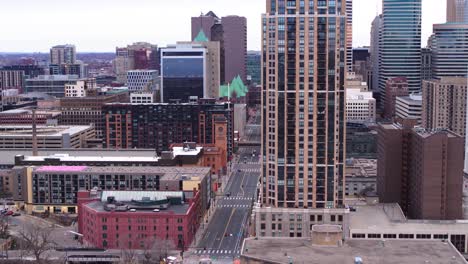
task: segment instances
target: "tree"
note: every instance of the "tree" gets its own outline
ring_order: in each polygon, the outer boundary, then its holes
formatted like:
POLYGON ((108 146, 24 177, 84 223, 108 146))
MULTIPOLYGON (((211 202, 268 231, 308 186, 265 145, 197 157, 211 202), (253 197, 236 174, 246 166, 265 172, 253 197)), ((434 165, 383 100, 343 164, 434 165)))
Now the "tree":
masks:
POLYGON ((0 217, 0 238, 5 239, 7 239, 9 236, 9 225, 10 219, 8 216, 2 215, 0 217))
POLYGON ((144 262, 145 264, 156 263, 163 259, 163 258, 167 258, 168 254, 170 251, 175 249, 176 248, 172 240, 167 239, 163 239, 152 237, 146 240, 144 244, 143 252, 144 262))
POLYGON ((36 263, 45 263, 47 256, 44 257, 44 253, 48 251, 53 249, 55 245, 51 238, 53 227, 44 227, 29 223, 22 226, 24 227, 18 232, 18 236, 21 242, 21 246, 26 252, 31 254, 35 257, 36 263))

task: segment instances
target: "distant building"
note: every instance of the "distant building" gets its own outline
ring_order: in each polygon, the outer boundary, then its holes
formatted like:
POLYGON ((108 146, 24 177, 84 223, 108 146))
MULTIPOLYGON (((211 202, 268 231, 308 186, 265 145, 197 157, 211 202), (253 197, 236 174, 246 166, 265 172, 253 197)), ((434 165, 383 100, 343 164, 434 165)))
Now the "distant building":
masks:
POLYGON ((234 120, 233 111, 233 107, 226 103, 221 104, 217 104, 209 102, 199 102, 201 103, 171 104, 108 104, 104 106, 103 110, 106 126, 104 147, 118 149, 143 148, 152 148, 158 153, 168 150, 171 144, 177 143, 190 142, 195 142, 199 144, 226 144, 228 151, 228 157, 232 156, 233 148, 234 120))
POLYGON ((177 42, 178 45, 202 45, 206 50, 205 80, 204 81, 206 84, 206 98, 220 98, 220 84, 221 86, 220 77, 220 42, 209 41, 201 30, 200 33, 192 42, 177 42))
POLYGON ((74 64, 50 64, 49 67, 49 74, 52 75, 77 75, 81 78, 86 78, 88 75, 88 65, 80 61, 78 61, 74 64))
POLYGON ((202 44, 177 44, 161 49, 161 94, 162 102, 167 103, 173 101, 188 102, 191 95, 200 98, 208 98, 208 91, 209 81, 207 77, 208 67, 209 62, 207 57, 208 53, 207 48, 202 44))
POLYGON ((160 65, 159 50, 157 46, 149 43, 143 42, 138 42, 126 46, 128 47, 116 47, 116 57, 113 62, 114 73, 115 73, 117 78, 117 82, 123 84, 127 84, 127 72, 131 70, 156 70, 160 73, 160 65))
MULTIPOLYGON (((31 125, 33 121, 32 108, 22 108, 0 112, 0 124, 5 125, 31 125)), ((37 110, 35 116, 36 124, 44 125, 52 123, 57 123, 61 116, 61 112, 56 110, 37 110)))
POLYGON ((4 90, 11 89, 18 89, 19 91, 23 91, 24 87, 25 78, 25 74, 24 71, 20 70, 5 70, 0 69, 0 89, 4 90))
POLYGON ((375 92, 380 92, 379 85, 379 75, 380 63, 379 59, 381 46, 380 43, 381 32, 382 20, 382 15, 379 15, 374 18, 371 27, 370 53, 370 58, 372 73, 372 80, 369 84, 369 89, 375 92))
POLYGON ((347 196, 364 196, 368 193, 375 193, 377 190, 377 159, 348 159, 346 163, 345 194, 347 196))
POLYGON ((377 186, 380 202, 385 203, 399 203, 407 218, 418 219, 449 220, 462 219, 462 196, 464 139, 458 135, 448 131, 431 132, 418 129, 412 129, 408 126, 402 126, 395 124, 381 124, 378 128, 378 174, 377 186))
POLYGON ((156 92, 151 91, 147 91, 141 90, 143 91, 139 91, 131 92, 130 95, 130 103, 133 104, 149 104, 156 103, 156 92))
MULTIPOLYGON (((37 144, 38 148, 83 148, 87 147, 87 141, 95 138, 95 131, 93 127, 89 126, 49 126, 39 125, 37 128, 37 144)), ((32 130, 31 125, 5 125, 0 127, 0 148, 4 149, 25 148, 32 149, 32 130)))
POLYGON ((468 1, 466 0, 447 0, 447 22, 450 23, 468 23, 468 1))
POLYGON ((76 83, 65 84, 65 97, 86 97, 89 90, 94 90, 97 88, 96 81, 93 77, 89 79, 81 79, 75 82, 76 83))
POLYGON ((65 97, 65 85, 75 83, 79 79, 79 75, 41 75, 35 78, 26 79, 25 86, 25 92, 29 93, 32 92, 38 92, 47 94, 52 96, 59 97, 65 97))
POLYGON ((247 74, 247 83, 251 84, 256 85, 261 83, 261 53, 258 51, 248 51, 247 54, 246 68, 247 74))
POLYGON ((355 123, 347 122, 346 135, 346 158, 362 159, 360 158, 369 159, 377 159, 377 132, 372 129, 368 125, 361 123, 355 123))
POLYGON ((376 101, 372 96, 372 92, 368 92, 362 91, 358 89, 346 89, 346 104, 347 118, 347 122, 354 122, 371 123, 375 122, 376 118, 376 101))
POLYGON ((99 248, 110 249, 136 249, 149 248, 157 246, 158 250, 170 252, 175 249, 187 250, 195 238, 196 232, 203 220, 206 210, 201 205, 201 195, 199 191, 190 190, 185 192, 181 191, 176 192, 172 191, 104 191, 96 193, 88 191, 79 191, 79 208, 78 221, 79 231, 83 236, 83 241, 99 248))
MULTIPOLYGON (((419 92, 421 88, 421 26, 422 0, 382 0, 383 7, 381 33, 381 37, 379 57, 379 85, 382 98, 385 103, 395 101, 393 100, 387 100, 387 97, 393 97, 386 94, 387 80, 397 77, 402 77, 406 78, 409 93, 410 92, 419 92)), ((393 112, 388 112, 387 118, 393 117, 393 112)))
POLYGON ((50 49, 50 64, 54 64, 58 65, 65 64, 75 64, 76 62, 76 47, 73 45, 66 44, 68 45, 61 45, 55 46, 50 49))
POLYGON ((421 51, 421 57, 422 55, 421 62, 421 80, 431 80, 432 78, 432 50, 429 48, 422 48, 421 51))
POLYGON ((10 71, 24 71, 25 78, 34 78, 40 75, 45 75, 45 73, 44 68, 41 67, 36 65, 13 65, 9 66, 5 66, 1 69, 3 70, 10 71))
POLYGON ((432 78, 440 78, 448 76, 457 77, 468 77, 467 73, 468 55, 468 44, 465 39, 468 39, 468 24, 458 23, 448 23, 444 24, 433 24, 433 37, 431 41, 432 55, 432 78))
POLYGON ((396 77, 394 78, 390 78, 386 81, 385 90, 385 94, 386 94, 384 102, 384 117, 391 120, 395 117, 396 113, 395 108, 396 110, 396 96, 409 96, 408 83, 406 77, 396 77))
POLYGON ((246 96, 248 96, 247 97, 246 101, 248 106, 253 106, 260 105, 261 103, 261 85, 252 85, 248 88, 249 90, 246 96))
POLYGON ((353 56, 352 63, 352 72, 354 72, 358 75, 364 76, 363 77, 365 82, 370 84, 372 80, 371 75, 370 76, 369 72, 371 69, 370 62, 371 64, 370 57, 370 51, 369 47, 362 47, 360 48, 353 48, 352 51, 353 56))
POLYGON ((127 91, 97 95, 89 95, 85 97, 66 97, 60 99, 60 108, 62 112, 59 123, 63 125, 88 125, 92 124, 94 126, 96 133, 96 138, 100 139, 104 138, 105 124, 102 109, 106 103, 129 103, 129 97, 127 91))
POLYGON ((196 17, 192 17, 191 22, 191 29, 192 35, 191 39, 195 39, 201 30, 204 32, 210 41, 220 41, 221 56, 220 65, 221 73, 220 80, 221 84, 225 84, 229 82, 239 75, 244 82, 246 81, 247 40, 247 21, 245 17, 235 16, 228 16, 219 18, 211 11, 206 14, 196 17))
POLYGON ((417 120, 417 124, 421 124, 422 110, 422 96, 419 92, 419 94, 411 94, 408 96, 396 96, 396 106, 395 113, 397 118, 404 119, 412 119, 417 120))
POLYGON ((127 72, 127 86, 130 91, 140 91, 144 90, 149 91, 157 91, 159 87, 159 78, 158 71, 154 70, 131 70, 127 72))
POLYGON ((422 86, 422 127, 423 127, 429 130, 442 129, 447 129, 452 131, 459 135, 464 136, 466 133, 466 120, 467 98, 467 85, 468 79, 461 77, 442 77, 441 79, 425 80, 422 86))

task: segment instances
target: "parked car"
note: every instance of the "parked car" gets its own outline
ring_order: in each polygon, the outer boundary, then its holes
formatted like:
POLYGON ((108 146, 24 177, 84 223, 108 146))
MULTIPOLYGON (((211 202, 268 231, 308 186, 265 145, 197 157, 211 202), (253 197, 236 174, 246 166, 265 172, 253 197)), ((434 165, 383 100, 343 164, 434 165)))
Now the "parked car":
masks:
POLYGON ((16 217, 22 215, 20 213, 16 212, 11 215, 14 217, 16 217))
POLYGON ((15 214, 14 213, 14 212, 10 210, 11 211, 8 211, 4 214, 8 216, 15 214))

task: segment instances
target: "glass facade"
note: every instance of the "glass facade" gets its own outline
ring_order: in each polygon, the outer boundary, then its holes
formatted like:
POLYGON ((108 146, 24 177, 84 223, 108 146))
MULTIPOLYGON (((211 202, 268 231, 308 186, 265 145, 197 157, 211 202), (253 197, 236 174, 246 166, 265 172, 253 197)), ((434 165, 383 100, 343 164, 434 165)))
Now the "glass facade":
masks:
POLYGON ((387 79, 394 77, 406 77, 408 81, 408 87, 410 92, 418 92, 421 88, 421 0, 383 0, 383 7, 380 50, 379 89, 384 100, 385 100, 385 86, 387 79))
POLYGON ((196 96, 199 98, 204 98, 205 94, 205 59, 204 52, 200 51, 178 51, 177 49, 173 49, 173 51, 163 51, 161 70, 162 76, 162 96, 163 102, 169 102, 173 100, 177 100, 181 102, 188 102, 190 96, 196 96))
POLYGON ((431 44, 432 48, 432 73, 433 77, 438 78, 449 76, 467 76, 468 54, 468 42, 466 41, 468 38, 468 24, 456 23, 447 23, 445 24, 437 24, 433 25, 434 33, 431 44))
POLYGON ((346 69, 346 37, 347 33, 346 0, 327 1, 307 0, 302 1, 268 0, 267 5, 267 13, 263 17, 262 82, 262 123, 263 127, 262 142, 262 204, 269 206, 295 208, 329 208, 342 206, 343 201, 343 173, 345 121, 344 108, 344 76, 346 69))

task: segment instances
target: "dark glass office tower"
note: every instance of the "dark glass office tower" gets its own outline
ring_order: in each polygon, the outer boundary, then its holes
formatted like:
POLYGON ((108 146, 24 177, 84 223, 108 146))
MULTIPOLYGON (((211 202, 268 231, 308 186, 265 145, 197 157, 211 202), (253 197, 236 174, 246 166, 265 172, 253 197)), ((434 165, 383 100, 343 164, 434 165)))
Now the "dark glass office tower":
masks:
POLYGON ((344 83, 346 67, 346 37, 347 31, 346 0, 325 1, 311 0, 266 0, 267 13, 263 15, 262 82, 262 204, 266 206, 293 208, 339 208, 343 203, 345 144, 345 100, 344 83))

